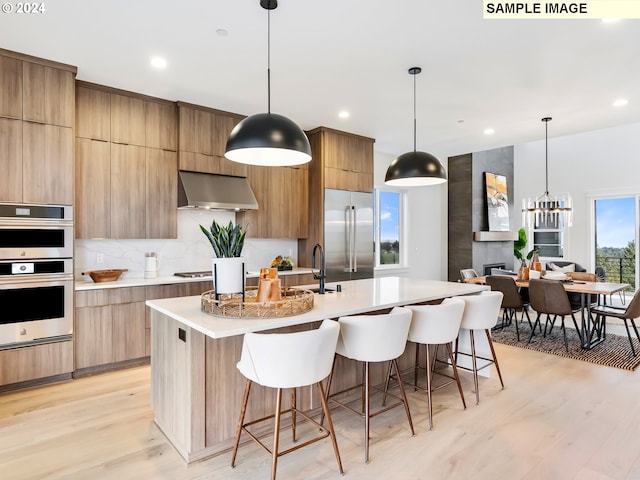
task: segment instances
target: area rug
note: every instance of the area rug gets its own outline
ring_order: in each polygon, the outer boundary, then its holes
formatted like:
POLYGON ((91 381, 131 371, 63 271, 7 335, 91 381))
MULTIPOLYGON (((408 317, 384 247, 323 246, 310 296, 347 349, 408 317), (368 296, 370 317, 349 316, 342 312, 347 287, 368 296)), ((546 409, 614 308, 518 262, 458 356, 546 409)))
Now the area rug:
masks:
POLYGON ((544 337, 536 331, 536 334, 528 344, 530 332, 529 326, 526 322, 519 324, 520 334, 520 341, 517 341, 515 328, 513 324, 502 329, 497 329, 492 332, 492 339, 496 342, 508 345, 542 352, 601 365, 634 371, 640 363, 640 343, 634 338, 634 345, 637 355, 632 357, 630 345, 627 337, 608 333, 605 341, 589 350, 585 350, 580 347, 579 337, 574 328, 567 328, 568 353, 565 348, 562 331, 557 322, 551 333, 544 337))

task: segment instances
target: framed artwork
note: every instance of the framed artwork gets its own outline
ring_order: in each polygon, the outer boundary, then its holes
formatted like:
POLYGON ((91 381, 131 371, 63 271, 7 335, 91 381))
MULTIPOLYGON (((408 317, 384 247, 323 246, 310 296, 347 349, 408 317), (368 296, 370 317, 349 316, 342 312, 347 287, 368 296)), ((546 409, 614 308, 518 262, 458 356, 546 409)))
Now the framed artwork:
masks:
POLYGON ((506 176, 487 172, 484 172, 485 186, 487 206, 487 212, 489 231, 510 231, 508 196, 506 176))

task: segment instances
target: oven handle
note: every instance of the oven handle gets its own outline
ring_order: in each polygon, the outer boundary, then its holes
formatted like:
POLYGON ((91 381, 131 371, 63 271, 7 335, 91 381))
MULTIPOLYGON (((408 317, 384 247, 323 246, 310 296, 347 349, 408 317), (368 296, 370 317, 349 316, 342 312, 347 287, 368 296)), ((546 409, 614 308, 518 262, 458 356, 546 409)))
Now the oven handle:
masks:
POLYGON ((60 284, 63 282, 73 282, 74 278, 72 274, 36 274, 34 275, 29 275, 25 276, 21 275, 8 276, 0 277, 0 289, 6 289, 11 286, 29 284, 44 284, 42 285, 60 284))

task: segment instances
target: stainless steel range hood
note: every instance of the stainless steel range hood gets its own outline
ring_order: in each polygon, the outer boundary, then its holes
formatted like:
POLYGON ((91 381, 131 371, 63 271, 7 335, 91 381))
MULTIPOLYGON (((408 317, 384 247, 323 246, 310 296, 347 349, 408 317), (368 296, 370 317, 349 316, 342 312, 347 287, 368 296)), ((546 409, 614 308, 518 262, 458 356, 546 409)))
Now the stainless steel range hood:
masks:
POLYGON ((231 176, 179 170, 178 199, 178 208, 199 208, 225 210, 253 210, 258 209, 257 201, 246 177, 231 176))

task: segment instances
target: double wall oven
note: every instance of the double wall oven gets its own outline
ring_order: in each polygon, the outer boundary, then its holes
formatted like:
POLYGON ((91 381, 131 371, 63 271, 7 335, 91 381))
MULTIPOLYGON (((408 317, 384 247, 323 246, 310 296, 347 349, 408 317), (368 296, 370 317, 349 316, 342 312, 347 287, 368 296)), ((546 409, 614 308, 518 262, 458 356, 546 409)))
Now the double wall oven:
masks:
POLYGON ((73 211, 71 206, 11 204, 0 204, 0 349, 70 339, 73 332, 73 301, 74 289, 73 266, 73 211))

